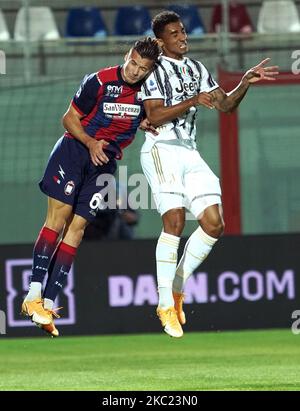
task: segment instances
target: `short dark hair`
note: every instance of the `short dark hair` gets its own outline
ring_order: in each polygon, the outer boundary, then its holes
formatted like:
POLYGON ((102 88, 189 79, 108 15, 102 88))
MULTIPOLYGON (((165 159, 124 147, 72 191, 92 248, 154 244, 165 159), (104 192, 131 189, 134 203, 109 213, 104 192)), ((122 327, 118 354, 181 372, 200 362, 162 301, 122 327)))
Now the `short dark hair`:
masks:
POLYGON ((136 42, 133 47, 133 50, 135 50, 139 53, 142 58, 146 58, 150 60, 157 61, 158 58, 160 53, 160 50, 156 39, 149 37, 144 38, 144 39, 136 41, 136 42))
POLYGON ((159 38, 163 32, 165 28, 165 26, 169 24, 170 23, 174 23, 180 21, 180 16, 176 13, 172 11, 163 11, 155 16, 152 20, 152 29, 157 39, 158 38, 159 38))

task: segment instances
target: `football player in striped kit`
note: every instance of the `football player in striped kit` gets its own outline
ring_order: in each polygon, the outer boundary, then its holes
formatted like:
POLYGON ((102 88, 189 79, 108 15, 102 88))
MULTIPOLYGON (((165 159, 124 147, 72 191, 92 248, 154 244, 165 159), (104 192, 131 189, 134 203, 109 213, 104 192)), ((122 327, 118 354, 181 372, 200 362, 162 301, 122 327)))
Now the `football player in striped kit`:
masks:
POLYGON ((252 83, 262 80, 273 80, 278 72, 278 66, 264 67, 269 59, 264 60, 256 66, 246 72, 238 86, 228 94, 223 91, 206 68, 201 62, 184 56, 188 52, 187 35, 179 16, 175 12, 165 11, 156 15, 152 21, 152 28, 162 50, 157 66, 142 86, 142 96, 148 119, 158 132, 157 137, 146 131, 146 139, 141 151, 141 164, 152 191, 158 211, 162 215, 163 230, 158 240, 156 251, 157 275, 159 298, 157 312, 166 333, 174 337, 181 337, 183 333, 182 326, 186 321, 182 306, 184 298, 183 289, 185 282, 193 272, 205 259, 224 230, 221 201, 221 192, 219 180, 202 158, 196 147, 196 116, 200 106, 230 112, 237 108, 252 83), (182 258, 177 265, 177 253, 181 235, 185 224, 185 209, 190 210, 200 225, 187 241, 182 258))

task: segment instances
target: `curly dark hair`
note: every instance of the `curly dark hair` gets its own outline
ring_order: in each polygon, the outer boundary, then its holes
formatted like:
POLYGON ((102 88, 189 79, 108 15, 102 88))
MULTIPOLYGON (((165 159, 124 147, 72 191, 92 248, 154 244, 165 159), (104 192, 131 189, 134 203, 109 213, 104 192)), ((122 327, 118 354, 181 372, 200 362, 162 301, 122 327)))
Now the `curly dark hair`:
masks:
POLYGON ((135 50, 139 53, 142 58, 146 58, 150 60, 157 61, 158 57, 159 57, 160 51, 157 41, 155 38, 148 37, 144 38, 144 39, 136 41, 136 42, 133 47, 133 50, 135 50))
POLYGON ((172 11, 163 11, 155 16, 152 21, 152 29, 157 39, 158 37, 159 39, 164 30, 166 25, 180 21, 180 16, 176 13, 172 11))

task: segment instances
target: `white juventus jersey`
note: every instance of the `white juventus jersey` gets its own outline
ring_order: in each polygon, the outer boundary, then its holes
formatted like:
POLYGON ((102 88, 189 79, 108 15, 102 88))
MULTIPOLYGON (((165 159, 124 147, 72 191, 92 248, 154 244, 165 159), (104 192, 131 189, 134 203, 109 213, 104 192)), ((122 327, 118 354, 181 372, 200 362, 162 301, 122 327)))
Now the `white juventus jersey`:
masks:
MULTIPOLYGON (((177 60, 164 56, 160 56, 157 66, 144 83, 141 90, 143 101, 150 99, 160 99, 164 100, 164 106, 173 106, 202 92, 209 92, 219 87, 219 86, 203 64, 198 61, 185 57, 181 60, 177 60)), ((196 119, 197 107, 192 107, 181 116, 157 128, 159 135, 156 136, 146 131, 146 141, 141 151, 149 151, 156 142, 162 142, 179 145, 184 145, 190 148, 196 148, 196 119)))

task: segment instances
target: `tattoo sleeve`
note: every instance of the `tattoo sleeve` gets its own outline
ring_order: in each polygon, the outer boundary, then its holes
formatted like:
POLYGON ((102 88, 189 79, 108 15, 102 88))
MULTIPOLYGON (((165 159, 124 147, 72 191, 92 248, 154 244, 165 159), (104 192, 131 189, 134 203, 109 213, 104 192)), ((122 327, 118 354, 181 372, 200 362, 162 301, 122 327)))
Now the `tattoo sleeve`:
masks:
POLYGON ((242 80, 238 86, 235 89, 228 93, 225 93, 224 89, 219 88, 215 90, 210 93, 212 97, 212 102, 218 110, 225 112, 233 112, 238 106, 244 97, 249 87, 249 83, 242 80))

